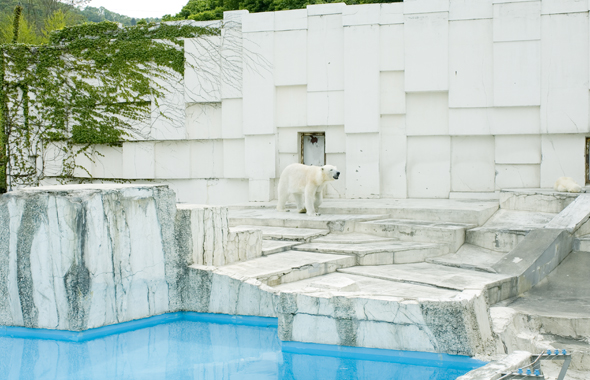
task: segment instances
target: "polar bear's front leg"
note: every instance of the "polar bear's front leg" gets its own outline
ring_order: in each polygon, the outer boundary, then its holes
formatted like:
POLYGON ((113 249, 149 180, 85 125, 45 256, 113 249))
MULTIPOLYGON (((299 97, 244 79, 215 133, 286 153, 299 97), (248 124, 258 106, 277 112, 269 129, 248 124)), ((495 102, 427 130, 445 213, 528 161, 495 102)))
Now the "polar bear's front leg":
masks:
POLYGON ((314 204, 315 210, 319 212, 319 208, 323 201, 323 190, 319 188, 318 188, 315 194, 314 204))
POLYGON ((318 214, 317 214, 314 206, 315 200, 315 195, 317 190, 317 186, 314 186, 310 184, 308 184, 305 189, 305 204, 307 212, 307 215, 320 215, 318 214))

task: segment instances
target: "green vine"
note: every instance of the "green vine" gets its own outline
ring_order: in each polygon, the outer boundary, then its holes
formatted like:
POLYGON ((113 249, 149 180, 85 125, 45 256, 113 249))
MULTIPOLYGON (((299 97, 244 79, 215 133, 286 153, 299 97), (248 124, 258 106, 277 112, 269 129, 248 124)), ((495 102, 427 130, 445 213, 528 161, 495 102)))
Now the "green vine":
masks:
POLYGON ((0 155, 0 171, 5 169, 11 185, 37 185, 48 176, 60 178, 63 182, 73 179, 75 169, 87 170, 76 163, 76 157, 84 155, 91 159, 91 147, 95 144, 119 145, 127 139, 141 135, 142 131, 138 126, 150 119, 151 106, 168 91, 165 83, 181 80, 185 69, 184 38, 219 35, 220 29, 199 27, 188 24, 143 24, 133 27, 122 27, 113 21, 69 27, 53 33, 47 45, 35 46, 14 43, 0 46, 0 105, 4 150, 0 155), (58 159, 61 163, 59 173, 48 173, 47 162, 58 159), (51 152, 55 157, 46 157, 51 152))

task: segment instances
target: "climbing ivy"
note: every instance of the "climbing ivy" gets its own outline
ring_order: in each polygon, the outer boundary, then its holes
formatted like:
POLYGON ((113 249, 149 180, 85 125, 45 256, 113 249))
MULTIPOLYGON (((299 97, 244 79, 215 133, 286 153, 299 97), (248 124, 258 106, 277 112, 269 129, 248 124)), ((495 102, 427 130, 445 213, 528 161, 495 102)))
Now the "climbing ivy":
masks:
POLYGON ((49 175, 65 182, 72 180, 75 170, 89 171, 77 163, 76 158, 84 155, 92 160, 91 147, 95 144, 119 145, 128 138, 145 138, 146 132, 142 127, 149 119, 154 104, 168 91, 167 84, 182 79, 185 68, 184 39, 220 35, 219 28, 206 28, 188 24, 143 24, 126 28, 112 21, 93 24, 84 24, 66 28, 51 34, 48 44, 39 46, 14 43, 0 46, 0 107, 4 150, 0 155, 0 172, 6 171, 9 187, 17 185, 37 185, 49 175), (58 161, 57 169, 48 166, 58 161))

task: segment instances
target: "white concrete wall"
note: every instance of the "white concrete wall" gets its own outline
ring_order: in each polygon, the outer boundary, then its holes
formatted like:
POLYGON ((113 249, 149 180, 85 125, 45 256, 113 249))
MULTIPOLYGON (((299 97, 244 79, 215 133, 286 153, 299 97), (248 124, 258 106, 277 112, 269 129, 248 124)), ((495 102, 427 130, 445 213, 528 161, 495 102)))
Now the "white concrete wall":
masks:
POLYGON ((306 132, 324 132, 326 136, 326 161, 337 166, 344 175, 327 189, 327 197, 367 198, 378 197, 448 197, 455 193, 491 193, 503 188, 551 186, 559 176, 568 176, 585 185, 584 140, 590 133, 590 30, 588 1, 407 0, 403 3, 355 5, 333 4, 309 5, 307 9, 254 14, 244 11, 226 12, 223 37, 186 41, 187 61, 206 69, 207 74, 188 68, 183 87, 173 87, 171 112, 184 108, 183 120, 155 120, 152 125, 154 141, 128 142, 121 148, 96 147, 96 159, 89 171, 96 177, 162 181, 171 184, 183 202, 229 203, 272 200, 281 170, 301 158, 300 134, 306 132))

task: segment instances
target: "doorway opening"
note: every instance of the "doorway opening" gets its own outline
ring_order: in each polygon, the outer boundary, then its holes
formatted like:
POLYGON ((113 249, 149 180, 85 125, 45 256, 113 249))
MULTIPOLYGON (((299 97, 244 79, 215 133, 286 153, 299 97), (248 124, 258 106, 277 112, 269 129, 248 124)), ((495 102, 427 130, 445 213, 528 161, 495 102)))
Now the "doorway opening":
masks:
POLYGON ((325 143, 325 132, 318 132, 316 133, 300 133, 301 149, 301 164, 308 165, 323 166, 326 164, 325 143))
POLYGON ((585 183, 586 185, 590 185, 590 137, 586 137, 585 152, 585 183))

